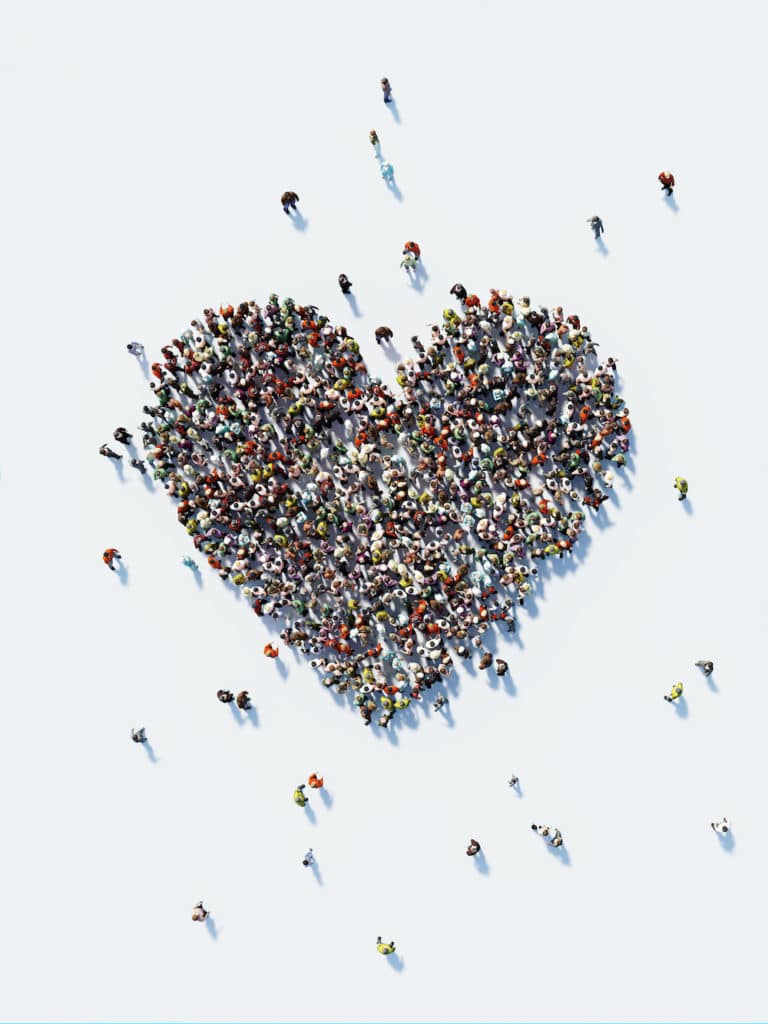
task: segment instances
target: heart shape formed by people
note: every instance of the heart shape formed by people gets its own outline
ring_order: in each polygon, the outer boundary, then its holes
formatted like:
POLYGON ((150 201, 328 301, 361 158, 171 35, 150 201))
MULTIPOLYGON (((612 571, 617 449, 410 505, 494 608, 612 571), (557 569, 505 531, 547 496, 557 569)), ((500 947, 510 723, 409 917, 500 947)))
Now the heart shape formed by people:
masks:
MULTIPOLYGON (((481 669, 495 661, 483 647, 483 634, 498 620, 514 632, 516 605, 523 604, 537 573, 534 561, 569 555, 585 524, 583 505, 597 512, 613 482, 613 466, 625 466, 631 426, 624 402, 616 393, 615 360, 598 362, 595 343, 578 316, 531 305, 530 299, 492 290, 486 305, 475 295, 462 295, 461 311, 446 308, 426 347, 414 337, 414 357, 397 365, 397 391, 369 375, 357 341, 313 308, 271 295, 263 308, 252 302, 210 310, 162 350, 165 362, 152 364, 156 406, 145 406, 144 446, 155 477, 177 501, 178 518, 219 577, 241 590, 256 614, 284 621, 280 639, 311 657, 326 685, 351 694, 366 725, 377 710, 381 726, 451 672, 455 660, 480 652, 481 669)), ((507 672, 506 661, 495 659, 496 673, 507 672)))

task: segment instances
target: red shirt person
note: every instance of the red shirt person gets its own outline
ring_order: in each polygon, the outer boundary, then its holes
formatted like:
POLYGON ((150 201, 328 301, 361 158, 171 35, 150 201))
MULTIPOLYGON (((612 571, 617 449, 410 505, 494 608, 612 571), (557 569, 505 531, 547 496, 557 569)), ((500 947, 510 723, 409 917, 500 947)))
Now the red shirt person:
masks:
POLYGON ((662 186, 662 189, 668 197, 672 195, 675 183, 675 179, 672 173, 668 171, 663 171, 659 173, 658 178, 662 186))

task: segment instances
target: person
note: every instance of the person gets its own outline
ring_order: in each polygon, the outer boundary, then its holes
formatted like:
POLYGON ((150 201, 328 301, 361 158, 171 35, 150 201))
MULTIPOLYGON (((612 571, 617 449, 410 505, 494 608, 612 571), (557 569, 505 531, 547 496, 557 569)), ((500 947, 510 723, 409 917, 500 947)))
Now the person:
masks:
POLYGON ((136 743, 143 743, 147 742, 147 738, 145 734, 145 729, 146 728, 142 727, 137 730, 132 728, 131 735, 131 739, 136 743))
POLYGON ((454 296, 458 301, 463 302, 467 297, 467 289, 460 283, 455 283, 450 290, 450 294, 454 296))
POLYGON ((443 707, 448 705, 449 701, 447 697, 443 694, 439 694, 436 698, 432 705, 433 711, 440 711, 443 707))
POLYGON ((405 268, 407 272, 415 270, 417 263, 417 259, 412 253, 408 253, 401 261, 400 266, 405 268))
POLYGON ((309 848, 304 857, 302 861, 303 866, 309 866, 315 863, 315 859, 313 853, 313 848, 309 848))
POLYGON ((561 847, 563 844, 563 839, 561 831, 556 827, 550 840, 550 844, 554 847, 561 847))
POLYGON ((707 660, 699 660, 695 662, 695 666, 700 668, 703 672, 703 674, 707 677, 711 675, 714 669, 714 662, 707 660))
POLYGON ((343 294, 348 295, 352 288, 352 284, 349 280, 346 274, 342 273, 338 277, 338 283, 341 289, 343 294))
POLYGON ((129 433, 125 427, 117 427, 113 433, 114 440, 129 446, 132 442, 132 434, 129 433))
POLYGON ((588 221, 593 231, 595 240, 599 241, 601 236, 604 232, 604 226, 600 217, 596 215, 588 219, 588 221))
POLYGON ((512 787, 516 786, 519 780, 517 776, 513 774, 508 781, 508 786, 512 787))
POLYGON ((124 457, 114 451, 106 444, 101 445, 99 449, 99 453, 103 456, 112 459, 116 460, 120 460, 124 457))
POLYGON ((677 682, 672 687, 669 695, 664 695, 665 701, 670 702, 676 701, 682 696, 684 687, 682 682, 677 682))
POLYGON ((281 197, 281 201, 284 212, 288 215, 290 215, 291 210, 296 208, 299 198, 298 194, 290 190, 284 192, 281 197))
POLYGON ((143 345, 139 343, 133 342, 129 342, 126 347, 129 352, 133 355, 140 358, 143 357, 145 350, 143 345))
POLYGON ((104 550, 102 557, 103 562, 113 571, 116 571, 115 560, 121 560, 122 557, 117 548, 108 548, 104 550))
POLYGON ((686 479, 679 476, 675 477, 674 487, 679 493, 678 501, 683 501, 687 499, 688 491, 688 483, 686 479))
POLYGON ((392 164, 388 162, 383 162, 380 168, 380 172, 382 177, 386 182, 390 183, 393 181, 394 169, 392 164))
POLYGON ((295 788, 293 795, 293 800, 298 806, 303 807, 308 803, 308 797, 304 794, 305 786, 306 785, 302 784, 295 788))
POLYGON ((381 345, 383 341, 391 342, 393 335, 393 331, 387 326, 378 326, 374 332, 376 341, 379 346, 381 345))
POLYGON ((376 942, 376 947, 378 952, 383 955, 389 955, 395 952, 395 942, 393 939, 388 943, 382 942, 382 937, 378 936, 376 942))
POLYGON ((376 148, 379 146, 380 142, 377 132, 374 130, 369 131, 369 139, 373 147, 376 148))
POLYGON ((545 837, 550 837, 550 830, 548 826, 543 826, 532 824, 532 830, 536 831, 538 835, 545 837))
POLYGON ((192 920, 196 922, 204 921, 209 915, 209 913, 203 906, 202 900, 194 906, 192 914, 192 920))
POLYGON ((672 196, 675 183, 674 175, 668 171, 663 171, 658 174, 658 179, 661 183, 662 189, 667 196, 672 196))
POLYGON ((146 465, 144 461, 136 457, 135 457, 130 460, 130 465, 134 468, 139 470, 142 475, 146 475, 146 465))
POLYGON ((729 824, 727 818, 723 817, 719 822, 711 822, 711 826, 714 831, 720 834, 725 834, 729 832, 729 824))
POLYGON ((497 657, 495 663, 495 671, 497 676, 502 677, 507 674, 508 670, 508 663, 503 659, 497 657))
POLYGON ((318 789, 323 788, 324 782, 323 777, 319 777, 314 771, 308 778, 308 783, 310 787, 314 789, 318 789))
POLYGON ((420 259, 421 253, 420 246, 415 241, 407 241, 404 246, 403 251, 403 256, 411 252, 417 261, 420 259))
POLYGON ((248 691, 243 690, 238 693, 236 697, 236 706, 241 710, 249 710, 252 706, 248 691))
POLYGON ((276 659, 279 655, 279 649, 270 643, 268 643, 264 646, 263 651, 264 655, 271 659, 276 659))
POLYGON ((231 690, 225 689, 219 689, 217 692, 217 697, 219 701, 226 704, 231 702, 235 699, 234 695, 231 690))
POLYGON ((481 850, 481 846, 479 842, 475 839, 471 839, 467 848, 466 852, 467 856, 474 856, 481 850))
POLYGON ((489 668, 493 660, 493 655, 489 652, 485 651, 482 656, 478 664, 480 670, 484 670, 489 668))
POLYGON ((199 572, 199 567, 196 561, 190 556, 186 554, 182 560, 183 565, 188 568, 195 572, 199 572))
POLYGON ((381 78, 381 86, 383 93, 383 98, 385 103, 390 103, 392 91, 390 83, 387 77, 381 78))

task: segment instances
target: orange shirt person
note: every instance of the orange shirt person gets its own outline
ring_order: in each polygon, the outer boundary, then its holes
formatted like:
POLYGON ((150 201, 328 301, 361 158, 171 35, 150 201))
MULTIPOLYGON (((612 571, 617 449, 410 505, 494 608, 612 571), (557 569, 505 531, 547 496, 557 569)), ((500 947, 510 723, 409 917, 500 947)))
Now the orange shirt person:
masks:
POLYGON ((108 548, 103 551, 102 559, 105 565, 107 565, 112 571, 116 571, 116 566, 113 564, 115 559, 120 560, 121 556, 117 548, 108 548))
POLYGON ((264 647, 263 651, 264 655, 270 658, 277 658, 279 655, 279 649, 271 644, 272 643, 267 643, 264 647))
POLYGON ((313 772, 308 779, 308 784, 311 788, 315 789, 319 789, 323 787, 324 781, 322 777, 318 777, 318 775, 313 772))

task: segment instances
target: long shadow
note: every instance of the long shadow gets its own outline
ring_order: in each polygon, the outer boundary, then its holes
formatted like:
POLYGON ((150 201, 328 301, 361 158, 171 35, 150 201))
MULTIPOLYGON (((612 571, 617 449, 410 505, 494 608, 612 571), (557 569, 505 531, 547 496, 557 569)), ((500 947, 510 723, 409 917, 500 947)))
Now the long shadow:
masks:
POLYGON ((719 689, 711 675, 705 676, 705 680, 709 688, 714 692, 719 692, 719 689))
POLYGON ((191 571, 198 589, 203 589, 203 574, 198 570, 193 569, 191 571))
POLYGON ((289 672, 288 666, 278 658, 272 659, 275 663, 276 669, 279 675, 283 679, 287 679, 289 672))
POLYGON ((315 812, 310 803, 308 802, 304 807, 305 814, 310 823, 314 825, 317 823, 317 817, 315 812))
POLYGON ((241 727, 244 725, 246 720, 234 701, 231 701, 228 705, 234 721, 241 727))
POLYGON ((122 586, 127 586, 129 578, 129 571, 122 561, 120 561, 115 572, 122 586))
POLYGON ((333 796, 329 793, 325 787, 324 787, 319 790, 320 798, 326 808, 330 808, 333 804, 333 796))
POLYGON ((141 744, 144 748, 151 763, 157 763, 158 759, 152 746, 150 742, 147 740, 142 744, 141 744))
POLYGON ((402 202, 404 197, 402 192, 393 178, 391 179, 384 179, 387 187, 397 201, 402 202))
POLYGON ((673 195, 667 195, 665 194, 663 198, 666 205, 673 213, 677 214, 679 211, 679 207, 673 195))
POLYGON ((571 866, 571 860, 569 852, 565 846, 556 847, 547 842, 547 848, 553 857, 559 860, 564 866, 571 866))
POLYGON ((220 935, 214 919, 212 915, 209 912, 205 920, 205 925, 212 940, 216 941, 220 935))
POLYGON ((690 498, 685 498, 687 499, 679 503, 683 505, 685 513, 689 516, 693 516, 694 512, 693 506, 690 498))
POLYGON ((155 491, 154 481, 153 480, 149 473, 141 474, 142 483, 146 487, 148 491, 153 492, 155 491))
POLYGON ((733 836, 733 832, 729 829, 728 833, 716 833, 721 847, 724 851, 730 853, 733 851, 735 844, 735 840, 733 836))
POLYGON ((393 97, 388 104, 387 102, 385 105, 390 111, 396 124, 401 124, 402 122, 401 116, 396 101, 393 97))
POLYGON ((364 315, 359 309, 356 297, 353 293, 350 292, 344 296, 349 305, 351 311, 354 317, 359 318, 364 315))
POLYGON ((405 965, 403 959, 396 951, 386 956, 386 959, 389 964, 390 968, 399 973, 403 972, 405 965))
POLYGON ((685 696, 683 695, 675 701, 671 702, 679 718, 684 719, 688 718, 689 711, 687 702, 685 696))
POLYGON ((125 483, 126 479, 123 466, 123 460, 110 458, 109 460, 112 464, 114 468, 118 478, 121 483, 125 483))
POLYGON ((295 210, 293 215, 288 216, 294 228, 300 232, 305 232, 309 223, 308 219, 298 210, 295 210))
POLYGON ((596 248, 598 253, 605 257, 609 256, 610 250, 606 246, 601 235, 601 237, 596 240, 596 248))
POLYGON ((484 851, 481 849, 473 858, 475 863, 475 867, 480 874, 485 875, 489 875, 490 870, 484 851))
POLYGON ((250 706, 245 713, 247 719, 253 727, 259 727, 259 720, 257 710, 254 706, 250 706))
POLYGON ((323 886, 324 882, 320 871, 317 863, 314 859, 309 866, 313 874, 318 885, 323 886))

